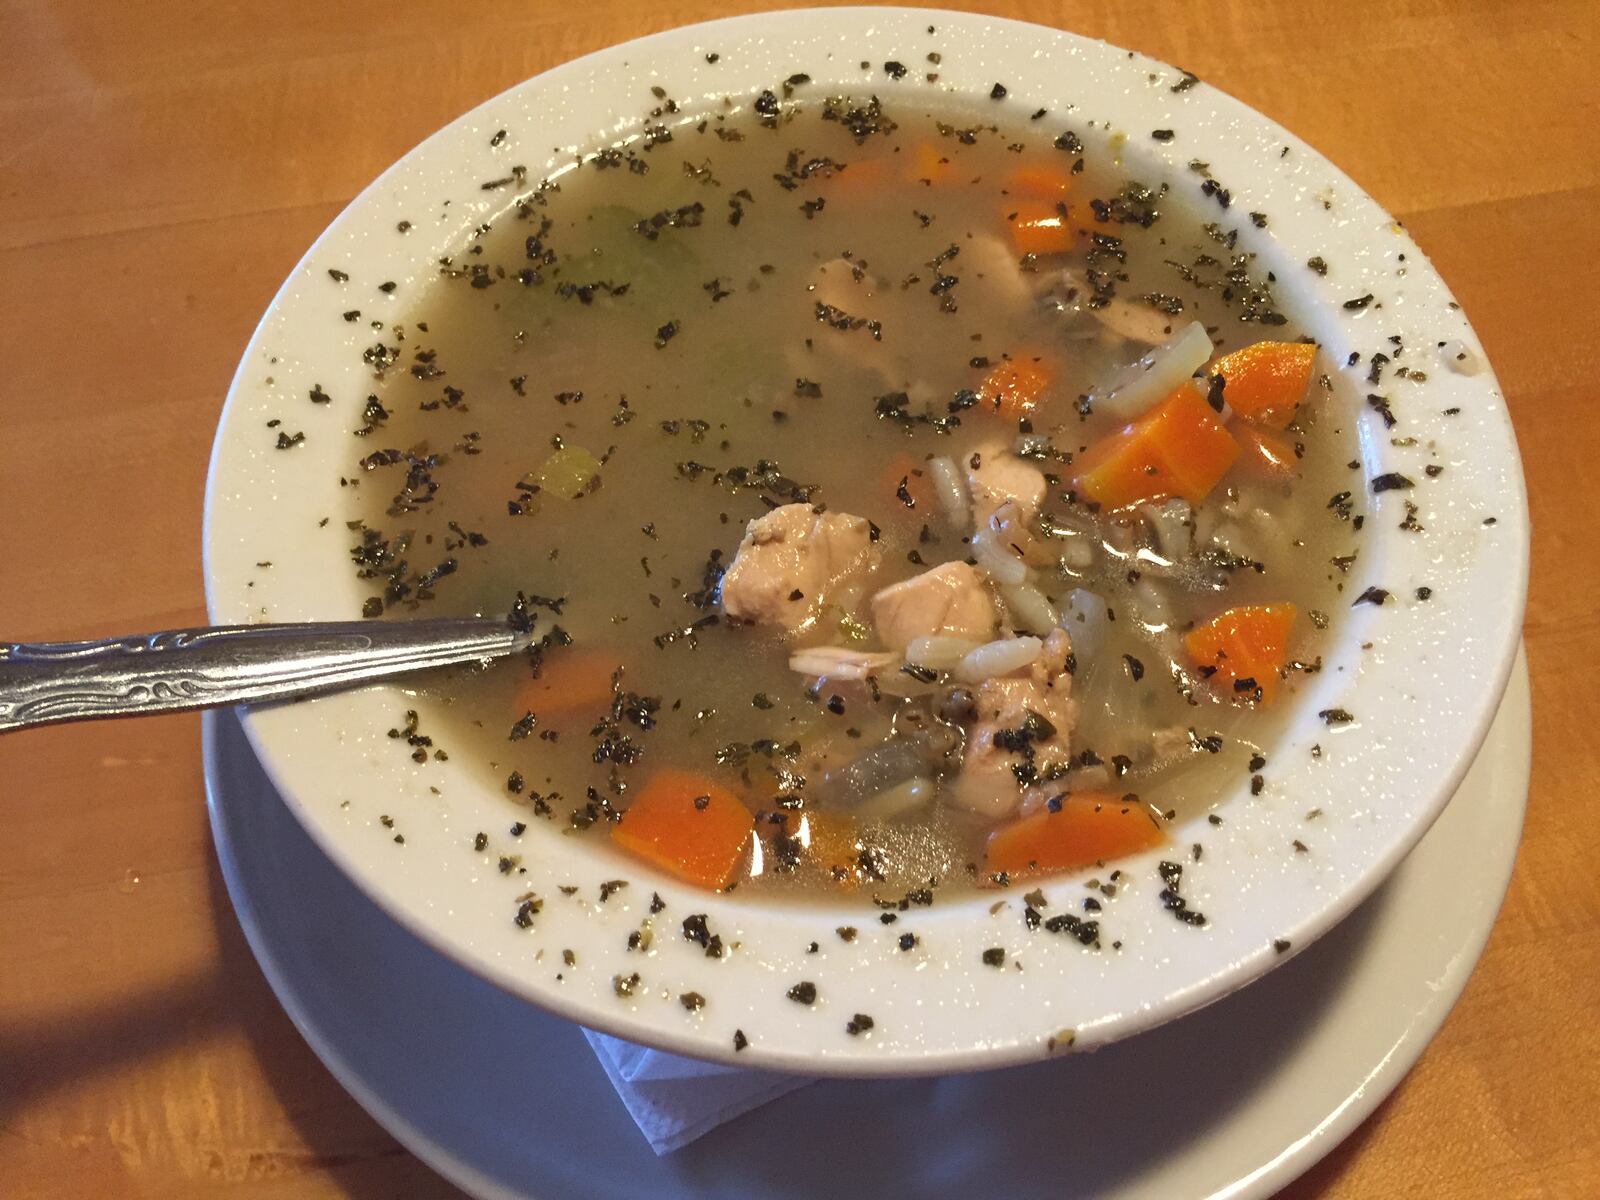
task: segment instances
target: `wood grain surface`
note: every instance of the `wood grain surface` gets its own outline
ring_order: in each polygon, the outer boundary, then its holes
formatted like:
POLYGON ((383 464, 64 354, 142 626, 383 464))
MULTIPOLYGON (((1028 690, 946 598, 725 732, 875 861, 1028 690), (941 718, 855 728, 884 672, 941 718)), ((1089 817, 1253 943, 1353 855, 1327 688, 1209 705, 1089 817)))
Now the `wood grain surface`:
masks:
MULTIPOLYGON (((278 0, 274 4, 0 0, 0 493, 11 534, 0 563, 0 637, 65 638, 201 622, 200 503, 210 436, 237 357, 278 284, 323 225, 373 176, 435 128, 502 89, 576 54, 711 14, 676 0, 412 5, 396 0, 278 0)), ((1185 66, 1285 124, 1329 155, 1407 224, 1472 316, 1507 393, 1525 458, 1536 534, 1526 631, 1535 713, 1533 792, 1516 873, 1487 951, 1453 1016, 1399 1089, 1355 1135, 1285 1194, 1294 1197, 1600 1197, 1600 868, 1588 827, 1600 788, 1597 592, 1600 587, 1600 346, 1592 297, 1600 261, 1600 5, 1593 0, 1083 0, 1076 4, 988 0, 990 10, 1101 37, 1185 66)), ((227 905, 206 831, 194 716, 38 730, 0 741, 0 1197, 442 1197, 459 1195, 385 1135, 317 1063, 270 995, 227 905)))

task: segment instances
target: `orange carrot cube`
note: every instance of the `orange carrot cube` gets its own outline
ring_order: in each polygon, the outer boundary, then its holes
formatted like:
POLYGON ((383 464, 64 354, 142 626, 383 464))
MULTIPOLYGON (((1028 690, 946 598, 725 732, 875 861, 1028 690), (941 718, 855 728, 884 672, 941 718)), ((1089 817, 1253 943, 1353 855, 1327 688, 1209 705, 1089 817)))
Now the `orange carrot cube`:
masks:
POLYGON ((918 520, 928 519, 935 509, 935 499, 931 483, 921 460, 904 450, 898 452, 888 461, 880 475, 875 501, 889 503, 891 510, 902 515, 913 513, 918 520), (912 505, 906 505, 905 498, 912 500, 912 505), (903 484, 905 497, 900 494, 903 484))
POLYGON ((1177 495, 1193 504, 1201 502, 1237 459, 1240 448, 1219 417, 1193 385, 1186 383, 1137 421, 1100 441, 1077 457, 1073 465, 1073 485, 1081 495, 1106 507, 1118 507, 1177 495))
POLYGON ((905 167, 906 180, 914 183, 923 182, 935 188, 955 182, 955 163, 933 143, 920 142, 912 151, 905 167))
POLYGON ((1048 165, 1032 165, 1015 169, 1006 175, 1003 187, 1008 196, 1045 201, 1051 203, 1064 199, 1072 190, 1072 178, 1067 171, 1048 165))
POLYGON ((612 677, 621 666, 619 658, 613 651, 580 649, 552 649, 541 664, 539 675, 518 688, 517 702, 525 710, 531 710, 541 717, 590 709, 598 710, 608 705, 612 691, 612 677))
POLYGON ((1073 220, 1065 205, 1034 200, 1023 200, 1005 205, 1005 216, 1012 247, 1020 254, 1046 255, 1064 253, 1072 249, 1081 230, 1079 223, 1073 220))
POLYGON ((1280 684, 1286 660, 1288 635, 1298 613, 1295 604, 1283 603, 1229 608, 1184 636, 1185 650, 1200 669, 1208 670, 1211 683, 1235 698, 1262 704, 1270 703, 1280 684))
POLYGON ((1224 397, 1231 410, 1242 419, 1280 429, 1287 427, 1304 395, 1310 380, 1316 347, 1310 343, 1258 342, 1235 351, 1215 361, 1208 370, 1225 378, 1224 397))
POLYGON ((748 850, 753 827, 753 816, 733 793, 707 777, 685 770, 663 769, 654 774, 636 795, 619 822, 611 826, 611 838, 619 847, 678 878, 707 889, 722 889, 731 881, 748 850))
POLYGON ((997 828, 989 837, 985 854, 985 870, 991 874, 1003 872, 1014 878, 1022 875, 1079 869, 1141 852, 1161 843, 1165 835, 1149 810, 1141 803, 1110 792, 1080 792, 1064 795, 1057 811, 1044 808, 997 828))
POLYGON ((1049 361, 1041 356, 1022 353, 993 367, 978 389, 981 408, 997 412, 1010 420, 1027 416, 1044 400, 1045 394, 1055 379, 1055 372, 1049 361))

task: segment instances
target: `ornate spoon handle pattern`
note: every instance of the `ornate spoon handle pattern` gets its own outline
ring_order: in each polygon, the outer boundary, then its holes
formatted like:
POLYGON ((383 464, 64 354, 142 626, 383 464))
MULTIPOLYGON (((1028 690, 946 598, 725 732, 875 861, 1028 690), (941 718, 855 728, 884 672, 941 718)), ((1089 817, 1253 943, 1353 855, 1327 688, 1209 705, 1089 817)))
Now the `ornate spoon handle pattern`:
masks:
POLYGON ((351 687, 403 672, 494 658, 520 650, 528 641, 499 618, 254 625, 175 630, 88 642, 0 644, 0 732, 41 724, 290 699, 351 687))

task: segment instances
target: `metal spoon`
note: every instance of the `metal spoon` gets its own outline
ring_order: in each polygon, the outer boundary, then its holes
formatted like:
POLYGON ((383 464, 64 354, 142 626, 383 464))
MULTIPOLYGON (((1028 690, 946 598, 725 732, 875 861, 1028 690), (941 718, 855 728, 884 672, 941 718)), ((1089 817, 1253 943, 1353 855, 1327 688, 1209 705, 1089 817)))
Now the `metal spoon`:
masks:
POLYGON ((531 637, 512 629, 502 617, 258 625, 184 629, 87 642, 0 644, 0 733, 35 725, 289 699, 359 686, 390 675, 465 662, 486 661, 525 648, 531 637))

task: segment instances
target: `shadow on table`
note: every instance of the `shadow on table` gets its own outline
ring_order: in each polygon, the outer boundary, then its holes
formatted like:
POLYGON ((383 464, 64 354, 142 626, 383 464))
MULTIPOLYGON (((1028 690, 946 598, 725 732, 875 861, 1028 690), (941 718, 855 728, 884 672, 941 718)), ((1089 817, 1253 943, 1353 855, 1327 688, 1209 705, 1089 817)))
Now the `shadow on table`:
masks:
POLYGON ((213 971, 195 973, 111 1003, 70 1009, 0 1029, 0 1121, 56 1090, 137 1061, 158 1058, 170 1045, 193 1040, 197 1034, 224 1025, 232 998, 230 986, 213 971))
POLYGON ((204 1043, 209 1035, 234 1027, 244 1031, 265 1079, 305 1145, 303 1152, 284 1154, 278 1166, 262 1165, 262 1171, 326 1171, 352 1200, 462 1200, 464 1195, 415 1159, 372 1120, 321 1065, 276 1000, 250 950, 231 907, 215 857, 207 857, 207 880, 219 958, 217 963, 112 1001, 69 1007, 33 1020, 0 1025, 0 1125, 54 1093, 138 1063, 159 1061, 180 1046, 204 1043))
POLYGON ((309 1152, 307 1166, 327 1172, 350 1200, 466 1200, 466 1195, 433 1172, 384 1131, 322 1065, 280 1005, 254 957, 234 911, 215 855, 208 859, 209 892, 222 966, 212 990, 225 997, 226 1019, 240 1027, 250 1041, 260 1070, 309 1152))

